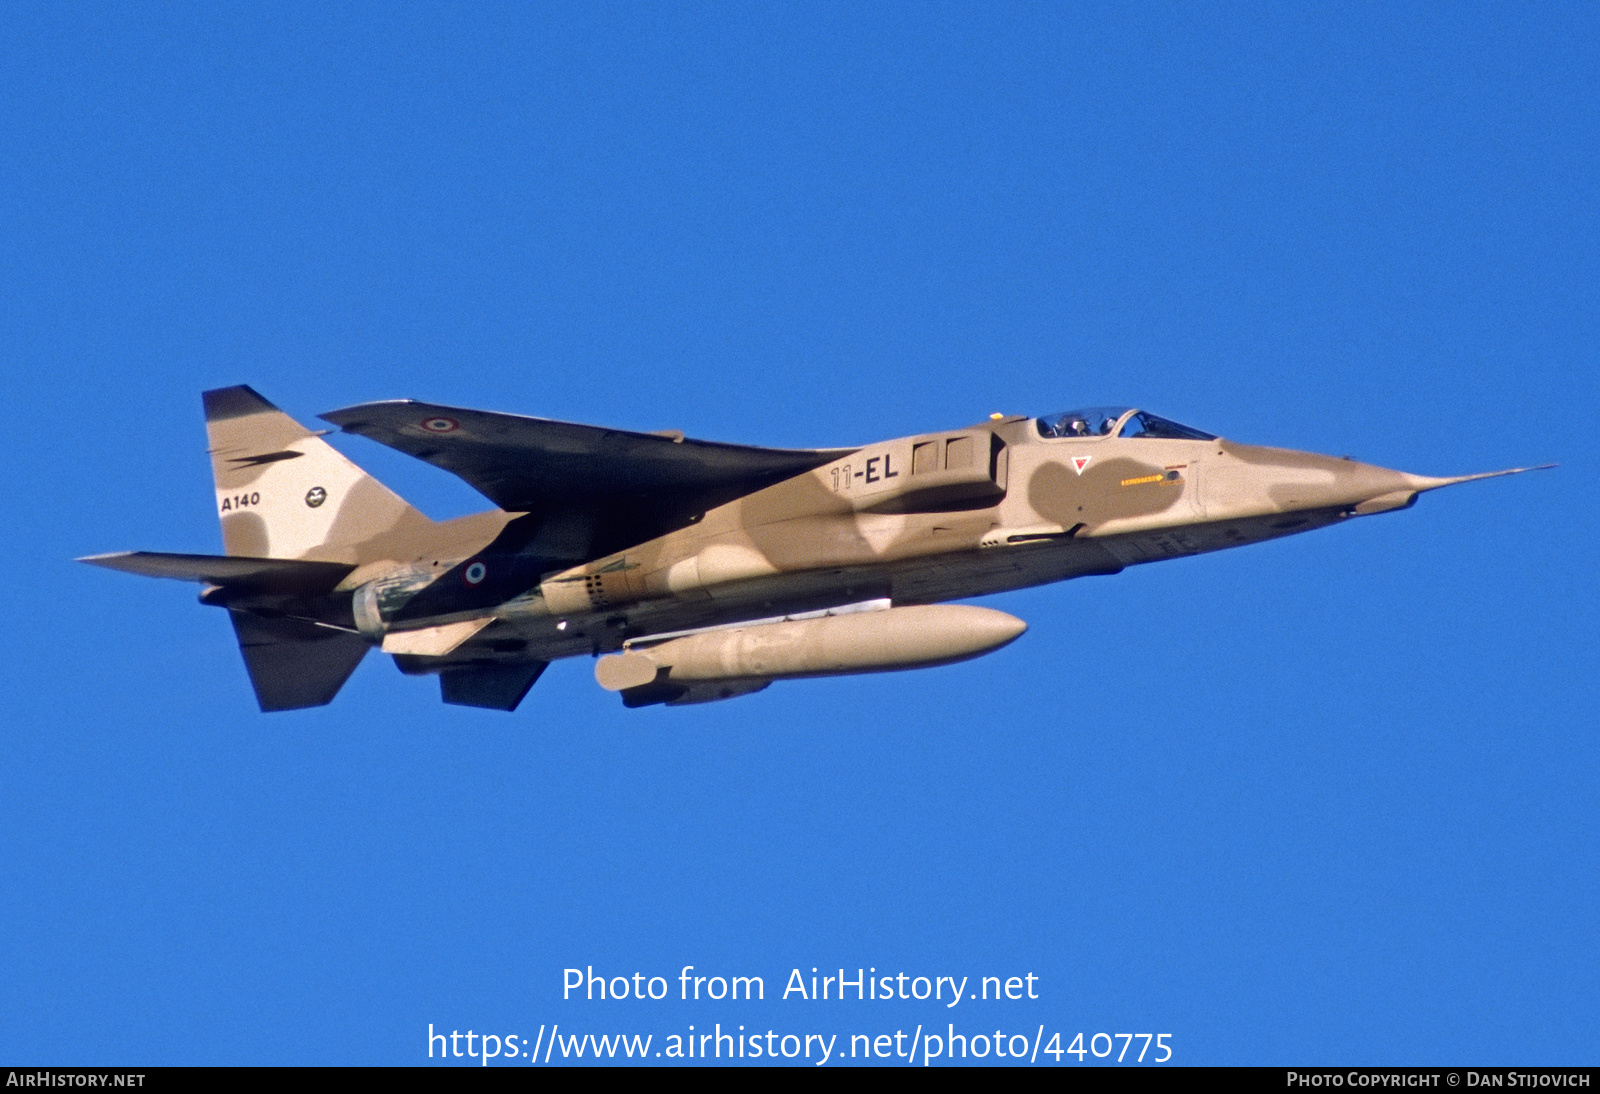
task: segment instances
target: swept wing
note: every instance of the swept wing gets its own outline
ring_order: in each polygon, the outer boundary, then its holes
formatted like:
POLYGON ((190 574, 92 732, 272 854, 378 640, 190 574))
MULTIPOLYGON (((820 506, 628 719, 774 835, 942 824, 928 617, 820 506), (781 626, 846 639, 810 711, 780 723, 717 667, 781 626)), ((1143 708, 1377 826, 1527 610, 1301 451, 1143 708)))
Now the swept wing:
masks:
POLYGON ((837 459, 853 449, 777 449, 695 440, 676 434, 644 433, 404 400, 363 404, 322 414, 322 419, 455 473, 502 509, 513 512, 543 512, 580 506, 611 506, 646 499, 670 507, 700 512, 837 459))

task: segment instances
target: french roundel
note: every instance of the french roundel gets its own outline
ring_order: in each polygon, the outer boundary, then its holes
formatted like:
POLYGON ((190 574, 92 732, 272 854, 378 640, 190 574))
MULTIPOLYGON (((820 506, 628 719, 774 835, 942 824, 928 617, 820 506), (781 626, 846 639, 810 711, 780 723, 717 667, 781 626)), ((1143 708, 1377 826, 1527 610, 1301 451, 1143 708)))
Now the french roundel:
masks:
POLYGON ((446 433, 454 431, 459 428, 459 424, 456 420, 446 417, 440 416, 423 420, 420 424, 423 429, 436 433, 446 433))
POLYGON ((462 573, 463 580, 470 586, 476 586, 483 582, 487 575, 487 567, 482 561, 475 561, 467 566, 462 573))

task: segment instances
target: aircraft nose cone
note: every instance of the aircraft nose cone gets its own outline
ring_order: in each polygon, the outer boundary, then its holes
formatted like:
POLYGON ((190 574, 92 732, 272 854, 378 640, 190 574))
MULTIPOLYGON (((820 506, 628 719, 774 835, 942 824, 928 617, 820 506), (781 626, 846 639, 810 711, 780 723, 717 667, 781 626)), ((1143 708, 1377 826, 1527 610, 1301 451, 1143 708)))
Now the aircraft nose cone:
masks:
POLYGON ((1327 489, 1327 504, 1350 506, 1354 512, 1363 514, 1407 507, 1414 502, 1419 488, 1412 481, 1414 477, 1403 472, 1341 459, 1337 462, 1343 466, 1335 470, 1333 484, 1327 489))
POLYGON ((1236 508, 1254 511, 1283 512, 1322 509, 1348 509, 1363 513, 1408 506, 1427 481, 1401 472, 1340 457, 1290 450, 1223 443, 1224 455, 1232 458, 1212 472, 1215 484, 1209 494, 1222 512, 1236 508))
POLYGON ((1203 471, 1205 509, 1211 518, 1318 509, 1339 509, 1359 516, 1409 507, 1420 493, 1458 484, 1552 468, 1547 464, 1448 477, 1429 477, 1358 462, 1350 459, 1293 450, 1261 447, 1219 441, 1218 457, 1223 458, 1203 471))

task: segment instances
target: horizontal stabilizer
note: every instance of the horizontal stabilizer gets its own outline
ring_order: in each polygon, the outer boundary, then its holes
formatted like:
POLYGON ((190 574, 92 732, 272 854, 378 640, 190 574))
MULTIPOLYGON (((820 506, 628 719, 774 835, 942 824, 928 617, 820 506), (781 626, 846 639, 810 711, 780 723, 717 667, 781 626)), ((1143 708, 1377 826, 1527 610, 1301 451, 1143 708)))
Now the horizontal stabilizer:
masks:
POLYGON ((77 561, 139 575, 203 582, 219 586, 265 592, 294 593, 314 593, 330 591, 356 567, 352 564, 301 560, 152 552, 119 552, 81 558, 77 561))
POLYGON ((447 669, 440 673, 441 697, 445 703, 513 712, 547 666, 547 662, 533 661, 507 664, 476 664, 447 669))
POLYGON ((358 665, 370 646, 358 635, 294 619, 266 618, 231 609, 230 615, 261 711, 270 712, 319 706, 329 704, 358 665))

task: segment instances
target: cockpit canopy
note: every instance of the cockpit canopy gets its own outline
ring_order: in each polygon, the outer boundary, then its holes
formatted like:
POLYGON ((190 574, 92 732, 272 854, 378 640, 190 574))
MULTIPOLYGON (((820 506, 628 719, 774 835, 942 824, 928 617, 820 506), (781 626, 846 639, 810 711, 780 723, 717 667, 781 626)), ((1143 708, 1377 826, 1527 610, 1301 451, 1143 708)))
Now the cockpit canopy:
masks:
POLYGON ((1214 435, 1129 407, 1093 407, 1040 417, 1036 421, 1040 436, 1047 438, 1069 438, 1108 437, 1198 440, 1208 441, 1217 439, 1214 435))

